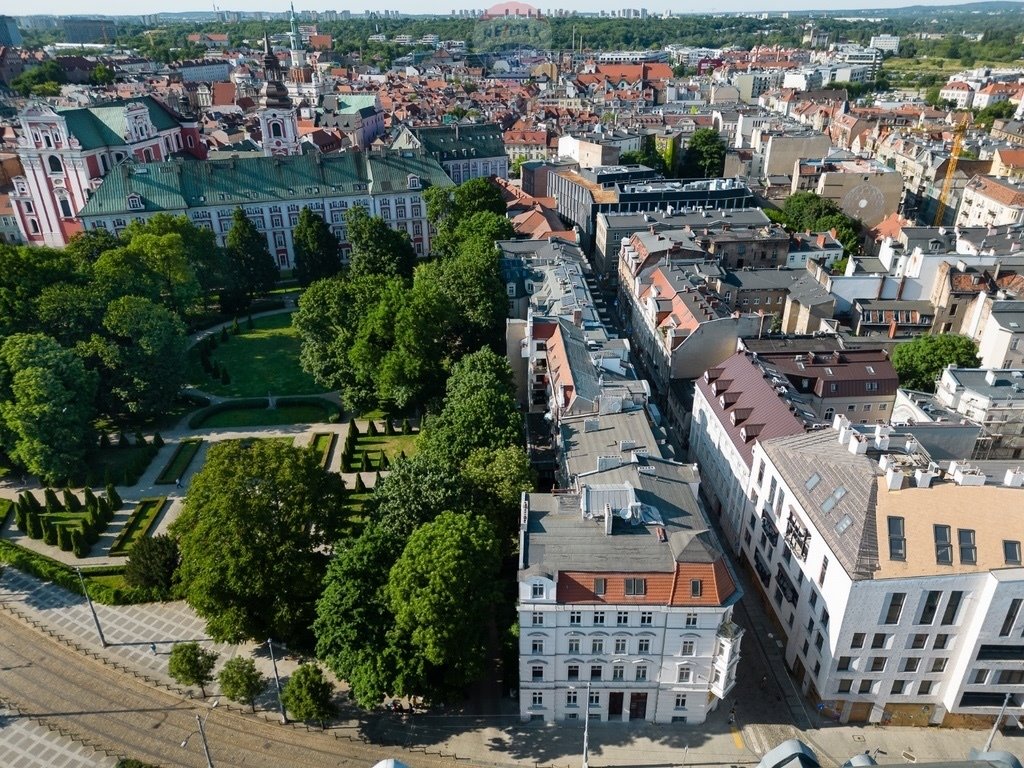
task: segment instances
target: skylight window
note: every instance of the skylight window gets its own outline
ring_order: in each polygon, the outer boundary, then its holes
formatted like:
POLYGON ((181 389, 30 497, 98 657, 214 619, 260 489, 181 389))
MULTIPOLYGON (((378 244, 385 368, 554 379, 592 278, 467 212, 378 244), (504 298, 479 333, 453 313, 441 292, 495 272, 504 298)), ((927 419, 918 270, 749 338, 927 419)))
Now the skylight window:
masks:
POLYGON ((875 369, 871 366, 866 366, 866 370, 868 374, 875 374, 875 369))
POLYGON ((832 369, 830 367, 826 367, 825 370, 827 375, 834 375, 834 373, 832 369))
POLYGON ((814 489, 819 483, 821 479, 819 474, 816 472, 811 475, 805 483, 806 490, 810 491, 814 489))
POLYGON ((830 512, 842 498, 846 495, 847 491, 844 486, 840 486, 827 498, 821 503, 821 510, 826 513, 830 512))
POLYGON ((848 514, 844 514, 843 516, 835 526, 835 531, 840 534, 844 533, 853 523, 853 518, 848 514))

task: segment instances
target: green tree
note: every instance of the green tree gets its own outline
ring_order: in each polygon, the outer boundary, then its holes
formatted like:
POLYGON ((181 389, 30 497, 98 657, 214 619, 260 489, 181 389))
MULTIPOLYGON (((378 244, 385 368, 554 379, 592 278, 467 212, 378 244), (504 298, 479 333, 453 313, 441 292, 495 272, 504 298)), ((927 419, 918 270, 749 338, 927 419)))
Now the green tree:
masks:
POLYGON ((711 128, 702 128, 696 130, 690 138, 687 144, 684 163, 691 173, 696 169, 702 177, 719 177, 723 172, 725 156, 725 147, 719 132, 711 128))
POLYGON ((135 254, 148 269, 151 276, 156 278, 158 289, 158 301, 180 314, 188 313, 200 295, 201 288, 196 272, 191 262, 186 240, 179 232, 171 231, 162 233, 141 229, 129 235, 126 230, 124 247, 130 254, 135 254))
MULTIPOLYGON (((449 330, 451 335, 446 342, 453 358, 485 346, 499 350, 504 340, 505 319, 507 312, 507 298, 500 268, 500 252, 492 239, 474 237, 461 243, 456 255, 441 262, 436 269, 437 275, 424 274, 422 279, 436 279, 445 295, 450 306, 458 310, 458 314, 449 330)), ((492 217, 494 214, 477 214, 477 217, 492 217)))
POLYGON ((183 381, 186 343, 185 327, 173 312, 142 297, 126 296, 111 301, 102 320, 103 336, 95 334, 87 347, 99 362, 101 398, 110 414, 131 414, 137 417, 163 413, 169 408, 183 381))
POLYGON ((44 334, 16 334, 7 338, 0 347, 0 420, 4 428, 0 432, 0 443, 9 456, 33 473, 52 482, 72 477, 82 465, 87 448, 92 442, 93 403, 96 386, 96 375, 86 369, 80 358, 44 334))
POLYGON ((518 155, 513 160, 510 167, 509 172, 510 177, 517 179, 521 177, 521 173, 522 165, 529 160, 523 155, 518 155))
POLYGON ((118 247, 121 243, 117 236, 105 229, 93 229, 79 232, 71 236, 64 250, 78 262, 84 264, 92 264, 106 251, 118 247))
POLYGON ((410 537, 402 554, 390 571, 386 594, 395 623, 388 634, 395 671, 394 694, 399 695, 422 695, 429 699, 442 699, 461 693, 467 685, 478 679, 485 669, 487 641, 499 564, 499 549, 492 526, 483 518, 443 511, 435 520, 420 527, 410 537))
POLYGON ((341 268, 337 239, 321 216, 313 212, 308 207, 304 207, 300 213, 297 225, 293 230, 293 237, 295 256, 295 275, 301 286, 305 287, 317 280, 333 276, 339 272, 341 268))
POLYGON ((522 494, 532 492, 535 486, 535 475, 530 465, 529 456, 521 447, 511 445, 503 448, 477 449, 471 454, 462 471, 462 476, 469 490, 470 501, 468 508, 487 517, 491 522, 501 543, 503 554, 511 552, 515 545, 519 527, 518 522, 522 494))
POLYGON ((936 382, 945 368, 949 365, 954 364, 960 367, 973 368, 980 365, 975 344, 969 337, 953 334, 919 336, 910 341, 896 345, 892 354, 892 363, 898 374, 900 386, 909 389, 934 393, 936 382))
POLYGON ((363 206, 355 206, 348 209, 345 214, 347 237, 352 247, 349 264, 350 274, 357 277, 366 275, 393 276, 408 280, 412 277, 417 258, 408 232, 392 229, 382 217, 371 217, 363 206))
POLYGON ((35 306, 39 330, 53 337, 64 346, 73 347, 76 343, 89 339, 91 334, 100 324, 104 308, 104 297, 94 285, 63 282, 58 282, 43 288, 35 302, 35 306))
POLYGON ((653 169, 663 175, 667 173, 668 169, 666 164, 664 158, 651 148, 641 150, 635 150, 622 152, 620 156, 620 163, 627 165, 643 165, 653 169))
POLYGON ((453 188, 432 187, 424 191, 424 196, 427 206, 428 219, 437 231, 432 243, 432 250, 446 256, 452 256, 457 252, 459 239, 456 235, 456 229, 460 223, 479 213, 489 213, 504 218, 507 206, 498 187, 485 178, 473 179, 453 188))
POLYGON ((173 537, 162 534, 154 536, 141 538, 132 546, 124 575, 125 581, 131 586, 148 590, 162 600, 170 597, 173 586, 173 577, 180 560, 180 554, 177 542, 173 537))
POLYGON ((178 683, 184 685, 194 685, 200 687, 203 696, 206 696, 205 688, 213 679, 213 671, 219 656, 216 652, 200 647, 197 642, 175 643, 171 650, 168 661, 168 674, 178 683))
POLYGON ((95 85, 108 85, 114 82, 115 77, 113 70, 102 64, 98 64, 92 71, 90 75, 90 84, 95 85))
POLYGON ((12 89, 21 96, 26 97, 30 95, 57 95, 60 91, 59 85, 67 82, 66 76, 62 68, 53 60, 47 60, 40 65, 31 68, 14 78, 10 84, 12 89))
POLYGON ((433 520, 443 510, 461 511, 469 508, 471 489, 457 466, 440 453, 419 452, 410 457, 395 461, 389 473, 375 490, 372 501, 377 528, 384 534, 397 541, 405 541, 417 527, 433 520))
POLYGON ((240 656, 235 656, 227 661, 223 666, 218 676, 218 680, 222 693, 230 699, 240 703, 249 705, 255 713, 255 702, 257 698, 265 689, 269 679, 259 672, 253 659, 240 656))
POLYGON ((254 297, 270 290, 279 276, 279 269, 270 253, 266 237, 257 230, 255 226, 246 216, 241 207, 236 207, 233 213, 232 226, 226 238, 226 255, 225 294, 222 298, 222 304, 226 301, 235 312, 248 307, 254 297))
POLYGON ((428 421, 420 439, 423 451, 436 451, 447 457, 452 464, 466 460, 473 451, 480 448, 501 448, 518 443, 522 433, 522 418, 519 412, 509 363, 505 358, 488 349, 482 349, 461 359, 454 367, 448 381, 444 407, 438 415, 428 421))
POLYGON ((343 545, 335 554, 325 578, 323 592, 317 605, 317 617, 313 627, 317 645, 317 655, 337 677, 348 682, 351 696, 359 706, 370 710, 393 688, 392 666, 386 653, 387 635, 393 620, 385 593, 389 570, 401 553, 400 540, 388 530, 377 525, 371 518, 359 537, 343 545))
POLYGON ((84 284, 88 276, 78 271, 79 264, 71 252, 43 247, 21 246, 0 243, 0 337, 20 332, 33 332, 38 330, 37 319, 37 300, 47 287, 62 283, 84 284))
POLYGON ((177 575, 186 600, 207 622, 207 630, 215 640, 231 642, 271 636, 301 647, 309 645, 309 630, 315 614, 315 600, 328 563, 327 547, 333 542, 339 527, 342 492, 339 476, 324 471, 312 452, 268 441, 256 441, 249 446, 235 441, 211 446, 205 465, 193 478, 182 513, 170 529, 179 540, 182 559, 177 575))
POLYGON ((307 663, 297 668, 289 678, 282 690, 281 696, 286 709, 294 719, 301 721, 317 721, 324 728, 327 720, 334 716, 338 710, 333 700, 334 690, 332 684, 324 678, 322 670, 317 664, 307 663))
POLYGON ((1008 101, 1005 101, 992 104, 978 111, 975 118, 975 125, 986 130, 990 130, 995 120, 1000 119, 1007 119, 1013 116, 1016 110, 1016 105, 1012 104, 1008 101))

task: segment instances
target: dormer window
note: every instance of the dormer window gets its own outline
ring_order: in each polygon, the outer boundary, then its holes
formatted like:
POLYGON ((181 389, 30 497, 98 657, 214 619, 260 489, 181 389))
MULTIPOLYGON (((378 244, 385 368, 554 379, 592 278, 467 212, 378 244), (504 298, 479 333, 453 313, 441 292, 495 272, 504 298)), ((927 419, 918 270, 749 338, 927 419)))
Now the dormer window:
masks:
POLYGON ((143 210, 144 206, 141 196, 136 194, 132 194, 127 196, 127 206, 129 210, 143 210))
POLYGON ((420 179, 417 175, 413 174, 409 174, 407 178, 407 188, 411 190, 420 189, 420 179))

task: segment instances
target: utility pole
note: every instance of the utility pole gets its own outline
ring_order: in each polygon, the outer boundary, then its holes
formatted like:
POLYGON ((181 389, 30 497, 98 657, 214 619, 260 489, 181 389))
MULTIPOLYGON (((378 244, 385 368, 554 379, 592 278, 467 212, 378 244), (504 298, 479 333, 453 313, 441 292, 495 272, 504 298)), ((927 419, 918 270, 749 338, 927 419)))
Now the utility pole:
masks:
MULTIPOLYGON (((196 715, 196 719, 207 763, 208 768, 214 768, 210 754, 209 748, 205 732, 205 719, 200 717, 199 715, 196 715)), ((208 717, 209 713, 205 716, 208 717)))
POLYGON ((80 568, 76 567, 75 570, 81 585, 82 591, 87 600, 101 644, 103 648, 107 648, 107 643, 100 625, 96 611, 89 595, 85 581, 80 568))

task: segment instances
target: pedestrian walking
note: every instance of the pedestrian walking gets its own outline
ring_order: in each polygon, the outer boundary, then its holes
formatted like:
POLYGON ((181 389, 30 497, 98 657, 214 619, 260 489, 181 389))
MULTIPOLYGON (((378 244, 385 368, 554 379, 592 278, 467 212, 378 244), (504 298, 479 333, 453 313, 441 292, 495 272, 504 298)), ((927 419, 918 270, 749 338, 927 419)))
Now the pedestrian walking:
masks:
POLYGON ((150 643, 150 649, 152 654, 155 655, 157 654, 157 651, 155 643, 150 643))
POLYGON ((180 477, 175 480, 175 485, 177 488, 181 488, 181 479, 180 477))
POLYGON ((728 722, 730 725, 735 723, 736 709, 736 704, 734 703, 730 709, 728 722))
POLYGON ((766 690, 768 683, 768 677, 767 675, 763 675, 760 682, 760 686, 762 690, 766 690))

